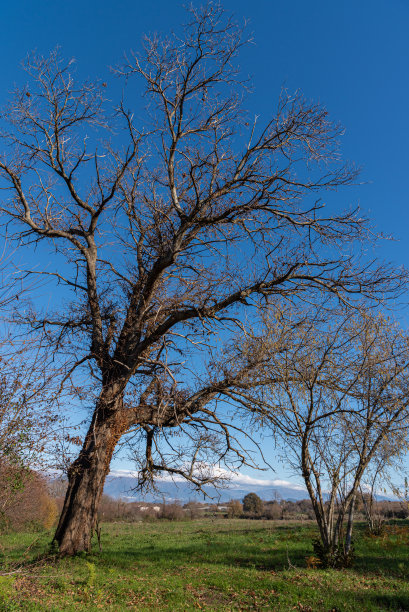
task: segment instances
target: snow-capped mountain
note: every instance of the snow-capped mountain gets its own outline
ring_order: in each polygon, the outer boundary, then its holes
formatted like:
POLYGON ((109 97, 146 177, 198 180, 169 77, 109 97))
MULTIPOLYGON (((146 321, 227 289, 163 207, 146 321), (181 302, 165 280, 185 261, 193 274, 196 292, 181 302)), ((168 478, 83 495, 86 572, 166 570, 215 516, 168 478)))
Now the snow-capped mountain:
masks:
MULTIPOLYGON (((191 501, 204 501, 203 493, 197 492, 185 481, 181 479, 172 480, 166 477, 157 480, 157 491, 144 494, 136 491, 136 474, 126 470, 113 470, 107 478, 104 491, 107 494, 115 498, 123 498, 129 501, 133 500, 137 501, 142 500, 151 502, 156 501, 170 501, 179 500, 182 504, 191 501)), ((213 503, 223 503, 233 499, 241 499, 250 492, 256 493, 264 500, 282 499, 295 501, 308 498, 308 493, 304 487, 286 480, 274 479, 259 479, 241 474, 234 474, 227 487, 217 490, 212 487, 206 487, 206 491, 210 497, 214 498, 213 503)))

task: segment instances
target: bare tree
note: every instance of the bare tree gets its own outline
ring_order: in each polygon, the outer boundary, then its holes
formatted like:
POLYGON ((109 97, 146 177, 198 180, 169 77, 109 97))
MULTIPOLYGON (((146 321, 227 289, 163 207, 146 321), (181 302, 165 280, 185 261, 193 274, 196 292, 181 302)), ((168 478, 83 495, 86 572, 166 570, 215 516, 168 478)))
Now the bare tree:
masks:
POLYGON ((394 483, 397 477, 403 477, 404 473, 404 468, 403 468, 408 451, 408 445, 409 441, 407 427, 395 430, 393 436, 385 436, 379 445, 368 467, 365 471, 364 475, 359 487, 362 504, 362 508, 367 520, 369 534, 380 535, 384 527, 385 517, 379 498, 380 493, 389 491, 396 495, 397 492, 394 483))
POLYGON ((0 477, 1 481, 0 510, 0 518, 11 517, 17 498, 21 499, 21 493, 30 481, 36 478, 33 470, 45 469, 50 466, 50 457, 47 453, 59 435, 59 426, 58 405, 59 395, 55 393, 55 377, 58 373, 58 369, 42 350, 42 333, 33 337, 21 336, 18 329, 9 323, 10 308, 24 298, 24 289, 7 266, 7 258, 4 254, 2 261, 2 289, 0 295, 0 388, 0 477))
POLYGON ((23 343, 3 338, 0 344, 0 463, 19 465, 26 468, 44 465, 43 452, 50 441, 49 436, 53 431, 53 424, 57 428, 58 412, 53 393, 54 387, 52 374, 43 356, 38 354, 38 347, 33 348, 31 344, 23 343))
POLYGON ((349 184, 356 178, 356 170, 340 163, 337 144, 342 128, 331 123, 324 108, 308 102, 300 95, 282 94, 275 114, 262 124, 251 120, 241 107, 245 90, 234 62, 243 42, 241 30, 213 3, 199 11, 193 10, 181 36, 146 38, 142 55, 132 57, 116 73, 127 80, 140 79, 148 103, 144 128, 138 126, 125 100, 110 110, 104 95, 104 83, 75 83, 72 63, 64 64, 55 52, 48 58, 30 57, 25 64, 30 84, 16 92, 4 117, 3 139, 5 147, 0 163, 3 194, 2 214, 19 239, 29 247, 46 245, 55 252, 55 267, 43 271, 64 289, 65 305, 52 314, 33 310, 25 314, 33 330, 45 329, 54 355, 66 358, 66 384, 87 372, 96 395, 95 408, 81 452, 69 471, 69 485, 55 540, 63 554, 89 549, 101 494, 114 449, 123 435, 133 429, 145 430, 149 464, 153 430, 176 427, 216 395, 217 387, 193 392, 180 383, 179 368, 193 362, 195 352, 201 355, 234 325, 245 325, 245 312, 283 297, 298 299, 326 291, 345 301, 357 294, 375 297, 397 289, 402 274, 368 262, 360 263, 358 243, 369 233, 367 224, 357 211, 326 214, 316 192, 349 184))
POLYGON ((398 327, 381 317, 356 312, 332 313, 330 322, 322 314, 310 311, 308 316, 296 325, 292 321, 269 319, 268 331, 260 338, 235 349, 248 359, 248 355, 266 353, 266 358, 262 373, 257 367, 253 389, 228 389, 228 396, 254 412, 255 418, 270 427, 280 441, 286 461, 304 480, 312 503, 320 534, 320 541, 316 547, 323 562, 329 565, 341 565, 350 563, 354 510, 360 486, 364 483, 364 475, 370 476, 368 469, 377 466, 381 457, 391 459, 402 453, 407 444, 409 429, 409 340, 398 327), (260 376, 268 377, 268 371, 272 378, 272 384, 264 383, 260 376))

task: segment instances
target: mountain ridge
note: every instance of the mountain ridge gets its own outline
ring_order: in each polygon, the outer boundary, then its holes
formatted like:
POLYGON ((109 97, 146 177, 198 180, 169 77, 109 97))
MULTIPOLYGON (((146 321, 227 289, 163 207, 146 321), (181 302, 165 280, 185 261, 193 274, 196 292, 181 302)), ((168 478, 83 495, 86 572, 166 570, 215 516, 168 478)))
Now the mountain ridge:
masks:
POLYGON ((104 489, 104 493, 116 499, 122 498, 128 501, 164 502, 171 502, 178 501, 182 503, 193 501, 213 500, 213 503, 225 503, 233 499, 240 500, 250 492, 254 492, 265 501, 276 499, 282 499, 288 501, 297 501, 308 498, 308 491, 299 485, 286 486, 278 483, 286 481, 266 481, 264 485, 255 479, 248 482, 233 481, 230 485, 217 490, 213 487, 203 487, 207 494, 207 499, 202 492, 196 491, 186 483, 181 481, 158 480, 156 484, 156 491, 151 491, 144 493, 136 492, 135 489, 137 481, 135 477, 110 473, 107 478, 104 489))

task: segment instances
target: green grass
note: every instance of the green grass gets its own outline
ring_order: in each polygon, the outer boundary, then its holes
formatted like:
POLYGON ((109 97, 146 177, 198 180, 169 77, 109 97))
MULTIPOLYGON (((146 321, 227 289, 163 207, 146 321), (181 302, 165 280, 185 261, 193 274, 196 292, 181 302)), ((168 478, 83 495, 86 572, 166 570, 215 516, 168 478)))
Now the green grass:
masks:
POLYGON ((353 570, 322 570, 307 567, 307 560, 312 554, 311 540, 316 534, 315 526, 266 521, 228 520, 209 520, 188 522, 124 523, 102 525, 102 552, 30 565, 31 561, 46 550, 49 534, 10 534, 1 538, 2 573, 13 570, 13 564, 24 558, 26 562, 17 573, 0 577, 0 610, 96 611, 141 610, 253 610, 344 611, 409 610, 409 525, 390 526, 386 535, 378 538, 368 538, 359 527, 356 534, 356 560, 353 570))

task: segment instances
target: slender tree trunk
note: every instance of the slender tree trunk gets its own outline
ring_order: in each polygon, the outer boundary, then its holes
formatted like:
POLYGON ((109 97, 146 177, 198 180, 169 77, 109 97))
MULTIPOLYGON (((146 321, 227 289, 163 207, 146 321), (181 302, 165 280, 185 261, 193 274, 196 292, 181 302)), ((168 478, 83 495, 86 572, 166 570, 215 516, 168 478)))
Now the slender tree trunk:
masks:
POLYGON ((314 512, 319 531, 322 544, 325 550, 329 550, 331 538, 331 534, 328 523, 325 517, 325 511, 310 492, 310 496, 312 503, 314 512))
POLYGON ((91 546, 91 540, 96 523, 98 506, 103 490, 105 479, 109 471, 110 462, 117 443, 129 427, 123 407, 122 394, 117 386, 113 385, 103 390, 97 404, 90 427, 79 456, 70 467, 68 475, 69 481, 63 508, 53 542, 57 543, 61 554, 72 555, 81 551, 89 551, 91 546))
POLYGON ((369 529, 370 532, 373 533, 375 522, 374 524, 374 519, 372 510, 373 506, 373 493, 371 490, 371 495, 369 505, 363 493, 361 486, 360 488, 360 492, 363 505, 369 529))
POLYGON ((352 542, 352 538, 353 520, 355 507, 356 493, 354 491, 351 501, 349 510, 347 528, 345 540, 345 554, 348 554, 350 550, 352 542))
POLYGON ((333 546, 332 550, 335 551, 339 544, 342 539, 343 528, 344 522, 345 510, 341 501, 338 504, 339 509, 338 510, 338 515, 336 523, 334 528, 334 532, 333 546))

